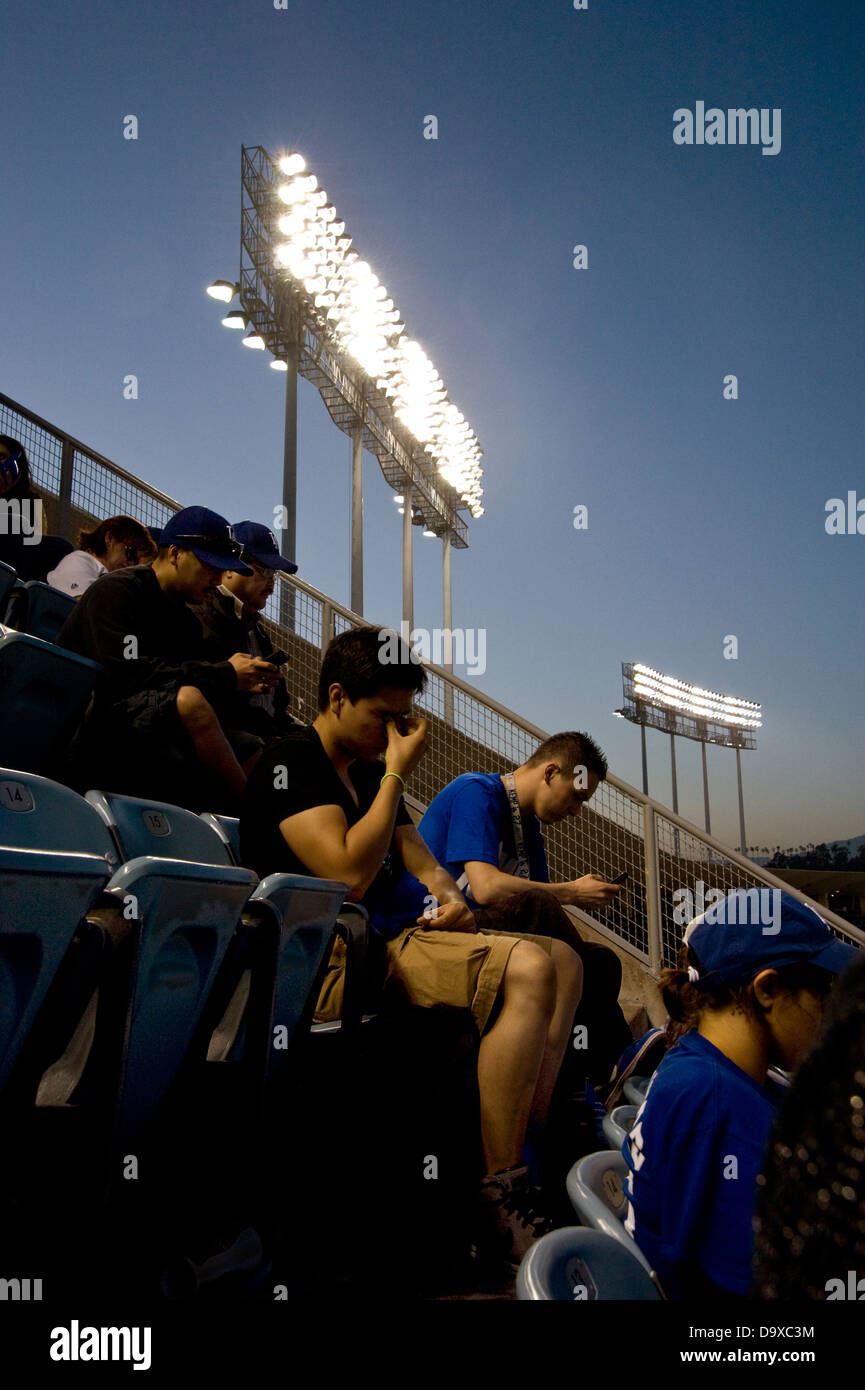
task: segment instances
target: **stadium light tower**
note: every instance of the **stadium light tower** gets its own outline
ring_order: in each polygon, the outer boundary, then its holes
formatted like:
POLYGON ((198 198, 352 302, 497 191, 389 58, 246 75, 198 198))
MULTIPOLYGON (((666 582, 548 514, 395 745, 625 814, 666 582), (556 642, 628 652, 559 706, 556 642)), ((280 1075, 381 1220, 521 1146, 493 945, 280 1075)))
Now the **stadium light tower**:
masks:
POLYGON ((235 291, 239 304, 222 322, 246 330, 245 345, 266 348, 273 355, 271 366, 286 373, 282 550, 294 557, 296 520, 297 378, 301 374, 316 385, 333 420, 352 440, 351 608, 362 613, 362 455, 364 447, 377 457, 386 481, 405 498, 403 561, 403 617, 411 620, 412 597, 411 526, 416 523, 460 549, 469 545, 465 510, 473 517, 483 515, 479 443, 463 415, 449 399, 442 380, 419 344, 408 338, 397 308, 369 264, 361 259, 335 209, 298 152, 274 158, 260 146, 242 148, 241 254, 239 282, 214 281, 207 293, 226 302, 227 290, 235 291))
POLYGON ((705 823, 706 832, 711 834, 706 747, 707 742, 736 748, 740 841, 740 850, 744 855, 746 843, 740 753, 742 748, 751 749, 756 747, 755 733, 762 725, 760 704, 706 690, 661 673, 640 663, 622 663, 624 705, 614 713, 641 727, 643 766, 643 792, 648 793, 645 735, 645 727, 654 727, 670 735, 672 786, 672 810, 678 814, 678 798, 674 736, 679 735, 701 743, 705 823))

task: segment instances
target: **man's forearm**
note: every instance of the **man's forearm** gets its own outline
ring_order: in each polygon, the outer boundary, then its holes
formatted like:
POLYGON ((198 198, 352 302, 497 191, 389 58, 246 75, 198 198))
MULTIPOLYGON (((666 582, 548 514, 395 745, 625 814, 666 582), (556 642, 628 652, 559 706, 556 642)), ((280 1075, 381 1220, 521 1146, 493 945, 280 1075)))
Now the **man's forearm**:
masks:
POLYGON ((437 902, 442 904, 451 902, 463 905, 465 901, 464 897, 451 875, 438 864, 434 871, 421 875, 415 874, 426 886, 437 902))
POLYGON ((540 890, 548 893, 563 905, 571 905, 574 901, 573 885, 565 882, 559 883, 541 882, 506 874, 497 869, 494 877, 490 878, 486 885, 486 891, 479 896, 469 884, 473 896, 477 902, 484 906, 491 905, 500 898, 516 893, 523 893, 540 890))
POLYGON ((383 781, 372 804, 367 812, 346 834, 345 845, 349 855, 351 867, 362 882, 356 890, 361 897, 366 892, 377 874, 388 851, 393 834, 401 790, 400 782, 394 777, 387 777, 383 781))

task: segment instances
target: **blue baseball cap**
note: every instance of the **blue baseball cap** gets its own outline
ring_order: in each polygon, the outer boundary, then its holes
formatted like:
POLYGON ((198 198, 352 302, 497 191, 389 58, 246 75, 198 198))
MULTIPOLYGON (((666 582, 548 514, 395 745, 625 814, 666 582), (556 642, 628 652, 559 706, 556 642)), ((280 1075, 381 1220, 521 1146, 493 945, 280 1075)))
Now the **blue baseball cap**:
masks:
POLYGON ((244 547, 235 536, 227 519, 206 507, 192 506, 175 513, 161 530, 150 529, 158 546, 174 544, 191 551, 199 560, 215 569, 249 575, 253 571, 240 559, 244 547))
POLYGON ((11 487, 16 483, 20 475, 19 464, 22 458, 23 451, 19 446, 16 450, 11 450, 6 458, 0 460, 0 481, 4 482, 11 487))
POLYGON ((283 571, 290 574, 296 572, 298 568, 297 564, 281 555, 274 533, 264 525, 247 520, 233 525, 232 529, 235 537, 242 544, 245 555, 264 567, 283 571))
POLYGON ((708 908, 689 924, 684 938, 700 962, 697 984, 721 982, 731 985, 748 982, 762 970, 801 962, 811 964, 833 974, 842 972, 859 954, 857 948, 838 939, 817 911, 782 890, 766 887, 734 890, 708 908))

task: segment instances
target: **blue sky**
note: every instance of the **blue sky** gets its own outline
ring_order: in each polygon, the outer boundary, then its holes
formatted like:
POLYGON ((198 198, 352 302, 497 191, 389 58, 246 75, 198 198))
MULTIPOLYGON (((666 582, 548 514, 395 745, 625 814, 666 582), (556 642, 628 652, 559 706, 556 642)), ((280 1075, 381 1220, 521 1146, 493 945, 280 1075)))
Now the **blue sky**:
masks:
MULTIPOLYGON (((793 7, 785 0, 644 3, 424 4, 287 3, 58 4, 36 6, 6 5, 1 161, 3 194, 1 390, 184 502, 208 502, 232 518, 270 518, 281 497, 282 379, 222 327, 205 283, 238 274, 241 144, 301 150, 485 448, 485 516, 470 524, 471 548, 454 554, 454 623, 487 630, 487 671, 475 684, 544 728, 589 728, 626 780, 639 781, 639 732, 610 715, 621 701, 620 662, 631 659, 765 705, 758 750, 743 756, 748 842, 790 844, 862 833, 863 537, 826 535, 826 500, 865 489, 862 449, 863 202, 861 112, 862 12, 845 0, 793 7), (771 157, 755 146, 674 145, 673 111, 696 104, 781 109, 782 150, 771 157), (139 400, 123 400, 124 374, 139 377, 139 400), (122 139, 124 115, 138 116, 139 140, 122 139), (722 399, 725 374, 737 374, 739 400, 722 399), (588 246, 588 269, 573 269, 574 244, 588 246), (438 140, 423 139, 425 115, 438 116, 438 140), (738 637, 738 660, 722 657, 726 635, 738 637), (577 504, 588 507, 587 530, 572 527, 577 504)), ((302 578, 347 603, 350 451, 310 383, 300 382, 298 558, 302 578)), ((374 457, 366 456, 366 616, 390 624, 400 619, 400 519, 374 457)), ((440 544, 415 535, 415 623, 441 625, 440 544)), ((714 831, 737 841, 734 756, 710 749, 714 831)), ((680 809, 701 821, 698 745, 679 744, 680 809)), ((650 791, 670 801, 667 740, 650 732, 650 791)))

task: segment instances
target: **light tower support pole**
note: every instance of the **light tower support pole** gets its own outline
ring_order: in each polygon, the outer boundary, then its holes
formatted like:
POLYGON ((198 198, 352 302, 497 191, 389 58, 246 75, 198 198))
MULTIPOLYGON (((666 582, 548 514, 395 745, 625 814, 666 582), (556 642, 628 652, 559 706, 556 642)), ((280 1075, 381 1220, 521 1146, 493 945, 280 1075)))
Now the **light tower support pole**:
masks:
POLYGON ((739 814, 740 842, 740 853, 745 854, 745 848, 746 842, 742 784, 741 763, 740 757, 741 751, 737 745, 736 750, 739 814))
POLYGON ((412 505, 413 491, 411 485, 406 483, 404 491, 402 573, 403 597, 403 623, 408 625, 408 640, 410 641, 413 628, 413 589, 412 544, 413 533, 412 520, 412 505))
POLYGON ((352 435, 352 481, 351 504, 351 564, 350 585, 351 591, 350 606, 353 613, 363 615, 363 425, 359 422, 355 425, 352 435))
POLYGON ((644 795, 648 796, 648 775, 647 758, 646 735, 646 728, 645 723, 640 722, 641 734, 642 779, 642 788, 644 795))
MULTIPOLYGON (((446 669, 453 674, 452 609, 452 586, 451 563, 452 557, 450 536, 446 534, 443 538, 442 565, 443 599, 443 620, 444 634, 443 663, 446 669)), ((449 682, 445 682, 444 716, 446 721, 452 725, 454 714, 454 688, 449 682)))
MULTIPOLYGON (((286 374, 283 467, 281 532, 280 551, 288 559, 296 561, 297 462, 298 374, 298 351, 296 342, 292 342, 286 352, 287 369, 286 374)), ((283 581, 280 586, 281 600, 280 622, 290 630, 294 630, 294 612, 295 594, 292 584, 283 581)))
POLYGON ((711 833, 709 793, 708 788, 707 757, 705 741, 701 741, 702 763, 704 798, 705 828, 707 833, 711 833))

